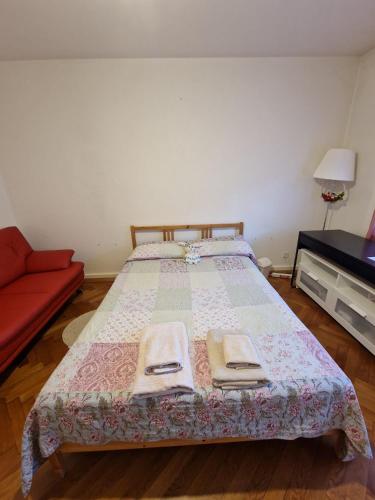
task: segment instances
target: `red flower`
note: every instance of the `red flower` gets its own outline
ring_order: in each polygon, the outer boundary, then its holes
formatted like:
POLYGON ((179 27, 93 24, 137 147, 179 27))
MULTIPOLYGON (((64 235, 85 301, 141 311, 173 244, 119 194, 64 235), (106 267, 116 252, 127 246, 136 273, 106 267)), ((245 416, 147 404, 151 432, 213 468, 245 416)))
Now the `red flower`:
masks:
POLYGON ((336 193, 328 191, 327 192, 323 192, 321 195, 325 202, 335 202, 343 199, 344 197, 344 192, 336 193))
POLYGON ((362 434, 359 429, 355 427, 351 427, 350 429, 349 427, 349 433, 351 438, 355 441, 360 441, 362 438, 362 434))
POLYGON ((151 416, 150 421, 151 424, 156 426, 157 427, 161 428, 165 426, 165 420, 163 415, 159 413, 156 413, 151 416))
POLYGON ((91 432, 90 436, 90 440, 93 442, 99 442, 100 440, 100 435, 98 431, 96 430, 95 430, 91 432))
POLYGON ((167 412, 172 411, 174 408, 173 401, 172 403, 172 398, 170 398, 166 397, 162 399, 160 403, 160 409, 167 412))
POLYGON ((254 408, 250 407, 243 407, 242 412, 243 410, 244 415, 250 420, 254 419, 256 416, 256 412, 254 408))
POLYGON ((125 412, 125 402, 122 400, 115 400, 113 403, 113 408, 116 414, 118 415, 125 412))
POLYGON ((291 404, 289 407, 289 411, 291 415, 296 416, 300 413, 300 409, 298 405, 294 404, 291 404))
POLYGON ((350 388, 346 390, 345 395, 345 399, 348 401, 354 401, 356 400, 356 396, 354 390, 351 388, 350 388))
POLYGON ((210 413, 205 410, 199 410, 197 413, 198 420, 201 422, 206 423, 210 423, 210 413))
POLYGON ((63 416, 61 418, 60 416, 59 422, 62 428, 66 429, 68 432, 72 432, 73 428, 73 424, 71 419, 69 417, 63 416))
POLYGON ((115 415, 106 415, 104 419, 105 425, 113 429, 118 427, 118 421, 115 415))

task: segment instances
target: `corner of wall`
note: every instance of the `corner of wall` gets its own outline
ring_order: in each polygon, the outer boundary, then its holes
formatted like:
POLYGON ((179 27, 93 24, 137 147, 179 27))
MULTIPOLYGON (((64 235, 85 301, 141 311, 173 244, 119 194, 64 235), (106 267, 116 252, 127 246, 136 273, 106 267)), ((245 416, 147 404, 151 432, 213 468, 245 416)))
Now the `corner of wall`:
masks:
POLYGON ((372 187, 375 180, 375 173, 373 166, 375 159, 375 151, 371 134, 367 133, 374 128, 374 118, 371 110, 375 97, 375 47, 359 57, 357 73, 351 101, 348 113, 342 146, 355 150, 357 154, 357 169, 355 183, 349 191, 348 200, 334 214, 333 228, 346 230, 364 236, 373 213, 375 198, 372 187))
POLYGON ((342 147, 350 147, 350 143, 349 139, 352 125, 353 110, 354 110, 357 98, 360 79, 364 64, 370 58, 375 57, 375 47, 362 54, 360 57, 359 55, 357 71, 355 80, 355 84, 353 90, 352 97, 348 113, 344 135, 342 143, 342 147))
POLYGON ((351 99, 346 121, 346 125, 344 131, 344 135, 342 141, 342 147, 349 147, 349 140, 352 123, 353 112, 355 105, 357 97, 358 89, 360 80, 362 64, 362 55, 358 60, 357 70, 354 85, 351 99))
POLYGON ((0 228, 8 226, 16 225, 16 221, 15 214, 5 187, 4 182, 0 174, 0 228))

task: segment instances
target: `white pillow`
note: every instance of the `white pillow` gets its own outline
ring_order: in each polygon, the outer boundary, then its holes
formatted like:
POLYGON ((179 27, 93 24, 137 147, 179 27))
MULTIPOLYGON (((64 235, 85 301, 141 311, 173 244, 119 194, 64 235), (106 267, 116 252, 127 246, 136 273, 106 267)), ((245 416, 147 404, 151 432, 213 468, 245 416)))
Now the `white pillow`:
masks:
POLYGON ((128 259, 128 261, 133 261, 151 259, 183 258, 184 258, 185 254, 185 249, 176 242, 160 242, 158 243, 149 243, 140 245, 135 248, 128 259))
MULTIPOLYGON (((196 243, 197 248, 197 252, 201 257, 220 256, 246 256, 251 258, 255 262, 255 255, 249 243, 242 239, 219 239, 213 238, 194 241, 188 241, 185 243, 192 244, 196 243)), ((132 261, 152 259, 172 259, 185 258, 185 247, 179 242, 172 241, 172 242, 145 243, 140 245, 135 248, 128 259, 128 261, 132 261)))
POLYGON ((212 256, 224 256, 228 255, 241 256, 247 256, 249 257, 255 255, 250 245, 247 241, 243 240, 218 240, 212 241, 206 240, 208 241, 201 241, 198 251, 201 257, 212 256))

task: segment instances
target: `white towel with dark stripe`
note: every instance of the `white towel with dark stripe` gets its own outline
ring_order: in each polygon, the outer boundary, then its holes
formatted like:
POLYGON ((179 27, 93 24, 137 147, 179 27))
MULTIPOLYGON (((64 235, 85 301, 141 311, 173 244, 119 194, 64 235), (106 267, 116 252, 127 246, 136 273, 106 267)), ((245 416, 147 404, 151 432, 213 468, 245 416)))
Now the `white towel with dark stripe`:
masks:
POLYGON ((154 397, 179 393, 194 393, 194 387, 193 378, 189 354, 188 338, 185 326, 182 322, 173 322, 169 323, 161 323, 148 326, 143 331, 139 347, 138 362, 132 396, 141 399, 149 397, 154 397))
POLYGON ((260 360, 256 349, 248 335, 235 333, 231 334, 223 334, 223 346, 225 362, 227 368, 237 369, 256 368, 261 368, 260 360))
POLYGON ((224 330, 217 329, 209 331, 207 337, 207 347, 209 360, 212 376, 212 386, 227 390, 235 390, 252 389, 265 386, 269 384, 270 380, 263 366, 251 368, 247 368, 238 370, 232 368, 228 368, 225 361, 223 345, 223 339, 224 335, 238 334, 238 331, 224 330))
POLYGON ((146 327, 143 333, 143 340, 145 343, 145 353, 144 358, 146 375, 158 375, 176 372, 183 368, 183 351, 187 346, 187 337, 185 325, 181 322, 167 322, 165 323, 153 324, 146 327))

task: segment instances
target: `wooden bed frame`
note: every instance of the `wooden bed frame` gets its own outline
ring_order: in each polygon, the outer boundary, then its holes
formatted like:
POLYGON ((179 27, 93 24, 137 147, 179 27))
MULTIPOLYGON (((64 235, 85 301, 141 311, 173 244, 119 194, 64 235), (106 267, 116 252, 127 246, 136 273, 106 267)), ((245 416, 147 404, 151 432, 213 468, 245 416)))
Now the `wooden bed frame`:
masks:
MULTIPOLYGON (((142 442, 110 442, 104 445, 85 445, 73 443, 65 443, 60 446, 60 448, 47 458, 53 470, 61 477, 65 477, 65 470, 62 458, 62 453, 76 453, 89 452, 112 451, 152 448, 170 447, 196 445, 213 444, 220 444, 249 441, 253 441, 255 439, 244 437, 229 437, 225 438, 191 440, 183 439, 142 442)), ((28 495, 28 500, 32 500, 31 494, 28 495)))
MULTIPOLYGON (((223 444, 254 441, 254 438, 244 437, 229 437, 225 438, 188 440, 183 439, 142 442, 110 442, 104 445, 84 445, 73 443, 64 443, 58 450, 47 458, 53 470, 61 477, 65 477, 65 470, 61 455, 63 453, 99 452, 102 451, 113 451, 135 449, 158 448, 167 447, 216 444, 223 444)), ((342 440, 345 439, 344 431, 336 429, 326 433, 321 436, 328 436, 332 438, 334 449, 339 450, 342 446, 342 440)), ((31 494, 28 494, 28 500, 32 500, 31 494)))
MULTIPOLYGON (((73 443, 63 443, 56 452, 51 455, 48 459, 53 469, 62 477, 65 475, 63 464, 61 458, 61 453, 69 453, 90 452, 107 451, 162 447, 183 446, 209 444, 218 444, 249 441, 254 440, 246 437, 225 437, 217 439, 179 440, 181 439, 143 442, 111 442, 104 445, 85 445, 73 443)), ((175 231, 201 231, 201 238, 209 238, 213 236, 213 231, 217 229, 234 229, 239 235, 243 235, 244 225, 243 221, 235 223, 201 224, 179 225, 147 226, 130 226, 133 249, 137 246, 136 235, 139 232, 163 232, 163 241, 174 241, 175 231)))
MULTIPOLYGON (((181 439, 141 442, 112 442, 102 445, 85 445, 73 443, 63 443, 56 452, 51 455, 48 459, 53 469, 60 477, 64 477, 65 473, 64 466, 61 457, 61 453, 74 453, 138 449, 194 445, 219 444, 254 441, 254 438, 244 437, 225 437, 213 439, 181 439)), ((188 230, 201 231, 202 238, 207 238, 212 237, 214 229, 233 229, 237 231, 239 235, 243 235, 243 231, 244 225, 242 221, 237 223, 205 224, 189 225, 144 226, 130 226, 133 248, 137 245, 136 236, 136 232, 163 232, 163 241, 174 241, 174 235, 175 231, 186 231, 188 230)), ((338 437, 336 442, 340 441, 339 437, 343 432, 334 429, 324 435, 333 435, 338 437)))
POLYGON ((243 235, 244 222, 240 222, 236 223, 229 223, 185 225, 176 225, 154 226, 130 226, 131 235, 133 248, 135 248, 137 244, 136 237, 137 232, 163 232, 163 241, 174 241, 174 233, 177 231, 189 231, 187 230, 201 231, 201 238, 211 238, 213 235, 213 230, 218 229, 232 229, 237 230, 239 235, 243 235))

